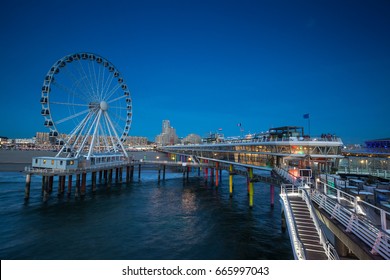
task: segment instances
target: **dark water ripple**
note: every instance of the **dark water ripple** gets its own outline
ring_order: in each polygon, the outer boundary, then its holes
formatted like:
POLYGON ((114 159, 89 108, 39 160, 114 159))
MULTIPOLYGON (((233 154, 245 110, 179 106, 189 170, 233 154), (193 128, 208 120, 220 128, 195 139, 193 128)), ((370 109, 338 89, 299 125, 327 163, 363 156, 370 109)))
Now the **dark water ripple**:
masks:
POLYGON ((48 203, 42 202, 41 194, 40 177, 32 177, 31 196, 28 202, 24 203, 24 177, 22 173, 10 172, 0 172, 0 259, 174 259, 293 259, 288 234, 281 231, 280 205, 276 194, 274 208, 270 207, 269 185, 259 183, 255 183, 255 207, 249 210, 245 178, 235 177, 235 193, 233 199, 229 198, 227 175, 224 174, 222 185, 217 189, 204 182, 201 178, 193 177, 184 185, 180 174, 168 173, 166 181, 158 185, 156 179, 156 171, 144 170, 141 182, 136 181, 129 184, 117 184, 108 189, 101 184, 95 194, 88 192, 85 198, 57 197, 56 192, 57 183, 48 203))

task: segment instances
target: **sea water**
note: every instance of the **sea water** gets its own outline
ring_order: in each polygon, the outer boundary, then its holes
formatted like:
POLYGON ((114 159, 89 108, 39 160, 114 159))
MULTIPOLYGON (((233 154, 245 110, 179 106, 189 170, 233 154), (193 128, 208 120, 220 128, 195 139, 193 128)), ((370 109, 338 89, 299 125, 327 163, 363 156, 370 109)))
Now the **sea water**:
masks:
POLYGON ((131 183, 112 184, 109 188, 103 184, 98 185, 96 192, 91 192, 91 186, 87 186, 87 194, 83 197, 57 195, 57 184, 54 180, 54 189, 49 199, 44 203, 41 194, 41 176, 32 176, 30 200, 24 201, 25 176, 21 172, 0 172, 0 259, 38 259, 42 260, 69 259, 98 260, 103 259, 122 260, 180 260, 261 259, 278 260, 293 259, 288 232, 281 229, 281 211, 278 195, 279 188, 275 186, 275 203, 273 208, 270 204, 270 185, 262 183, 255 183, 254 206, 251 210, 248 205, 249 198, 247 193, 246 178, 239 176, 234 176, 234 196, 229 198, 228 173, 224 172, 218 189, 202 176, 198 177, 196 172, 191 173, 188 181, 184 181, 181 173, 167 172, 165 181, 157 182, 157 170, 143 170, 140 181, 136 176, 131 183))

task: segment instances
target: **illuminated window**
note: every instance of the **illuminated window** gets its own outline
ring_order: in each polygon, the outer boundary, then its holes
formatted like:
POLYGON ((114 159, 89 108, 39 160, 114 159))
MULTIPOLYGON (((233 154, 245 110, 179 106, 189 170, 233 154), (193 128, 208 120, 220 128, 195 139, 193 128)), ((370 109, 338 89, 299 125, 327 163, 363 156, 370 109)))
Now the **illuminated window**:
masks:
POLYGON ((54 160, 52 160, 51 163, 51 165, 54 165, 54 160))
POLYGON ((43 164, 46 164, 46 160, 43 160, 43 164))
POLYGON ((70 161, 70 165, 74 165, 74 161, 72 161, 74 160, 70 161))

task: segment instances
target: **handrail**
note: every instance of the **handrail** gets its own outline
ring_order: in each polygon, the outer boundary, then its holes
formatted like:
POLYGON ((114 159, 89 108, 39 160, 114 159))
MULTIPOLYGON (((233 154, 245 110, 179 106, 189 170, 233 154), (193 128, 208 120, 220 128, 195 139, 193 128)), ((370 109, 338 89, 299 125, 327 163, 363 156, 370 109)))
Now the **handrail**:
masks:
MULTIPOLYGON (((317 231, 320 237, 320 242, 324 249, 328 259, 339 259, 338 255, 333 245, 329 241, 325 234, 322 226, 319 222, 319 218, 314 210, 314 207, 312 203, 310 195, 308 194, 306 190, 303 186, 303 181, 300 181, 300 178, 290 173, 286 170, 282 168, 275 168, 276 172, 286 179, 293 182, 293 186, 298 187, 299 192, 305 201, 310 213, 310 215, 313 221, 317 231)), ((309 188, 307 184, 307 188, 309 188)))
POLYGON ((326 254, 330 260, 335 260, 339 259, 339 257, 336 250, 332 244, 330 242, 325 233, 322 225, 319 221, 318 215, 317 215, 311 200, 311 198, 306 189, 302 188, 300 189, 303 195, 303 197, 309 209, 310 215, 315 225, 316 229, 320 236, 320 242, 324 248, 326 254))
MULTIPOLYGON (((287 216, 287 217, 289 221, 288 226, 290 230, 290 234, 292 235, 292 239, 293 247, 298 251, 293 251, 298 259, 301 259, 306 260, 307 258, 306 250, 301 239, 300 239, 294 216, 292 212, 291 204, 286 191, 288 191, 285 184, 281 184, 281 198, 287 202, 283 204, 287 206, 286 212, 287 216)), ((295 192, 294 187, 294 185, 292 185, 292 190, 293 194, 295 192)))
MULTIPOLYGON (((311 199, 317 204, 334 219, 341 223, 345 227, 347 232, 351 232, 371 248, 371 254, 378 254, 385 259, 390 259, 390 235, 387 229, 378 228, 368 219, 357 212, 357 199, 356 202, 355 207, 349 209, 341 205, 337 199, 331 197, 317 189, 315 189, 312 194, 311 199)), ((381 209, 381 219, 386 221, 390 214, 382 209, 381 209)), ((319 182, 328 188, 334 188, 321 180, 319 182)), ((343 191, 337 190, 339 192, 343 191)))

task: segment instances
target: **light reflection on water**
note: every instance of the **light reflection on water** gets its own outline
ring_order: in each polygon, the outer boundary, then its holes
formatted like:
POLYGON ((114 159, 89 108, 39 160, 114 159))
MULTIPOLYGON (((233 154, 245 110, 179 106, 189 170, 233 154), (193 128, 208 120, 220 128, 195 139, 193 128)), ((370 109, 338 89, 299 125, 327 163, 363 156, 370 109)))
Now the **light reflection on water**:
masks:
POLYGON ((33 178, 30 201, 24 204, 24 176, 20 173, 0 173, 0 259, 293 259, 288 234, 281 231, 280 222, 280 206, 277 202, 274 208, 270 208, 269 185, 255 184, 255 207, 249 210, 245 178, 235 177, 235 193, 233 198, 229 198, 228 181, 225 173, 222 184, 218 189, 198 178, 190 178, 190 182, 183 185, 181 174, 167 173, 168 180, 157 184, 155 171, 145 170, 142 174, 142 180, 128 184, 114 185, 109 189, 101 184, 95 194, 88 192, 85 198, 57 197, 55 189, 48 203, 43 203, 41 197, 40 177, 33 178))

